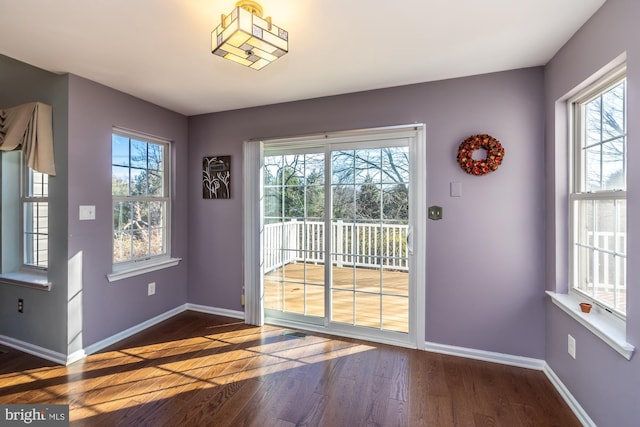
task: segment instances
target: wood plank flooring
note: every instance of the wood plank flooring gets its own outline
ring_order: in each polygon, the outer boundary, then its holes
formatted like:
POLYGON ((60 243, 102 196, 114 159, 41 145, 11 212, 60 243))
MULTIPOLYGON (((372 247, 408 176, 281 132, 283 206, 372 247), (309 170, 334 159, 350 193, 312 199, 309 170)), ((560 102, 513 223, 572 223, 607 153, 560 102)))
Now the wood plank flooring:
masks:
POLYGON ((291 331, 273 326, 252 327, 239 320, 187 311, 68 367, 63 367, 11 349, 0 355, 0 403, 47 404, 70 404, 71 426, 249 426, 272 427, 310 426, 336 427, 341 426, 580 426, 579 422, 542 372, 349 339, 310 334, 301 337, 291 331))

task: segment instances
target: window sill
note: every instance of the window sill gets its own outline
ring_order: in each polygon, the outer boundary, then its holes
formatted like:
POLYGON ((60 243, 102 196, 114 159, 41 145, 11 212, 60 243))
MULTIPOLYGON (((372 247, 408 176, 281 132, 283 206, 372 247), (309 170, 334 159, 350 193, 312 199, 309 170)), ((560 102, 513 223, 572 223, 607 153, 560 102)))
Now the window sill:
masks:
POLYGON ((584 302, 576 296, 569 294, 560 294, 549 291, 545 291, 551 298, 553 303, 574 319, 585 327, 628 360, 632 359, 635 347, 626 341, 626 326, 625 322, 603 311, 598 307, 594 305, 590 313, 582 313, 579 308, 579 303, 584 302))
POLYGON ((182 258, 169 258, 164 260, 155 261, 138 265, 129 265, 125 268, 116 270, 106 276, 109 282, 112 282, 132 277, 143 274, 178 265, 182 258))
POLYGON ((18 271, 16 272, 6 273, 0 274, 0 283, 3 283, 18 286, 26 287, 39 290, 50 291, 52 283, 48 279, 46 273, 32 272, 18 271))

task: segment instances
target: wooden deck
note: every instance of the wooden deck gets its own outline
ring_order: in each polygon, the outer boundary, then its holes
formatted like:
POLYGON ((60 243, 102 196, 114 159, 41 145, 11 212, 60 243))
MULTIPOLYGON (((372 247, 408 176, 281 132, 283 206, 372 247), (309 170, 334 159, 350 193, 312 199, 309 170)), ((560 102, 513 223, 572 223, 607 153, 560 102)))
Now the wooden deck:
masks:
MULTIPOLYGON (((331 295, 333 307, 332 314, 332 321, 353 325, 408 333, 408 272, 334 266, 332 270, 333 284, 331 295)), ((311 263, 292 263, 265 275, 265 308, 306 315, 324 317, 325 266, 311 263)))
POLYGON ((257 327, 246 325, 240 320, 187 311, 69 366, 61 366, 12 349, 0 354, 0 402, 4 404, 69 404, 71 427, 145 426, 288 427, 363 426, 404 427, 427 426, 550 426, 579 427, 580 423, 542 371, 526 369, 344 338, 329 337, 321 334, 296 335, 286 330, 272 326, 257 327))

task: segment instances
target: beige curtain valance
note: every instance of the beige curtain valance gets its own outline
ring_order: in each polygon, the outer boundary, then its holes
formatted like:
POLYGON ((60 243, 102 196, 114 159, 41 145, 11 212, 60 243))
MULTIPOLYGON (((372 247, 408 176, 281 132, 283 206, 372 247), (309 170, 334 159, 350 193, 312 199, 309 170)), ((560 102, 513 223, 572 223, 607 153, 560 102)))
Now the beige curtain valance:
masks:
POLYGON ((21 149, 26 157, 28 166, 36 171, 52 175, 56 174, 55 170, 53 146, 52 111, 51 106, 38 102, 33 102, 0 110, 0 151, 12 151, 21 149))

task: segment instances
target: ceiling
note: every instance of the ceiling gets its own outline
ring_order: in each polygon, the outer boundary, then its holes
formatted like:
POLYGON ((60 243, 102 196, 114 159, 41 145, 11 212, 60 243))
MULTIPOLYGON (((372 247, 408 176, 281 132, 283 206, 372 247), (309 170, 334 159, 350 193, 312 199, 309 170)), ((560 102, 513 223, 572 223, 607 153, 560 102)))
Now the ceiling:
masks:
POLYGON ((211 54, 210 33, 219 23, 221 14, 230 12, 237 0, 0 0, 0 53, 55 73, 73 73, 186 115, 193 115, 380 88, 535 66, 544 65, 606 0, 259 0, 267 16, 272 16, 273 23, 289 31, 289 53, 260 71, 255 71, 211 54))

